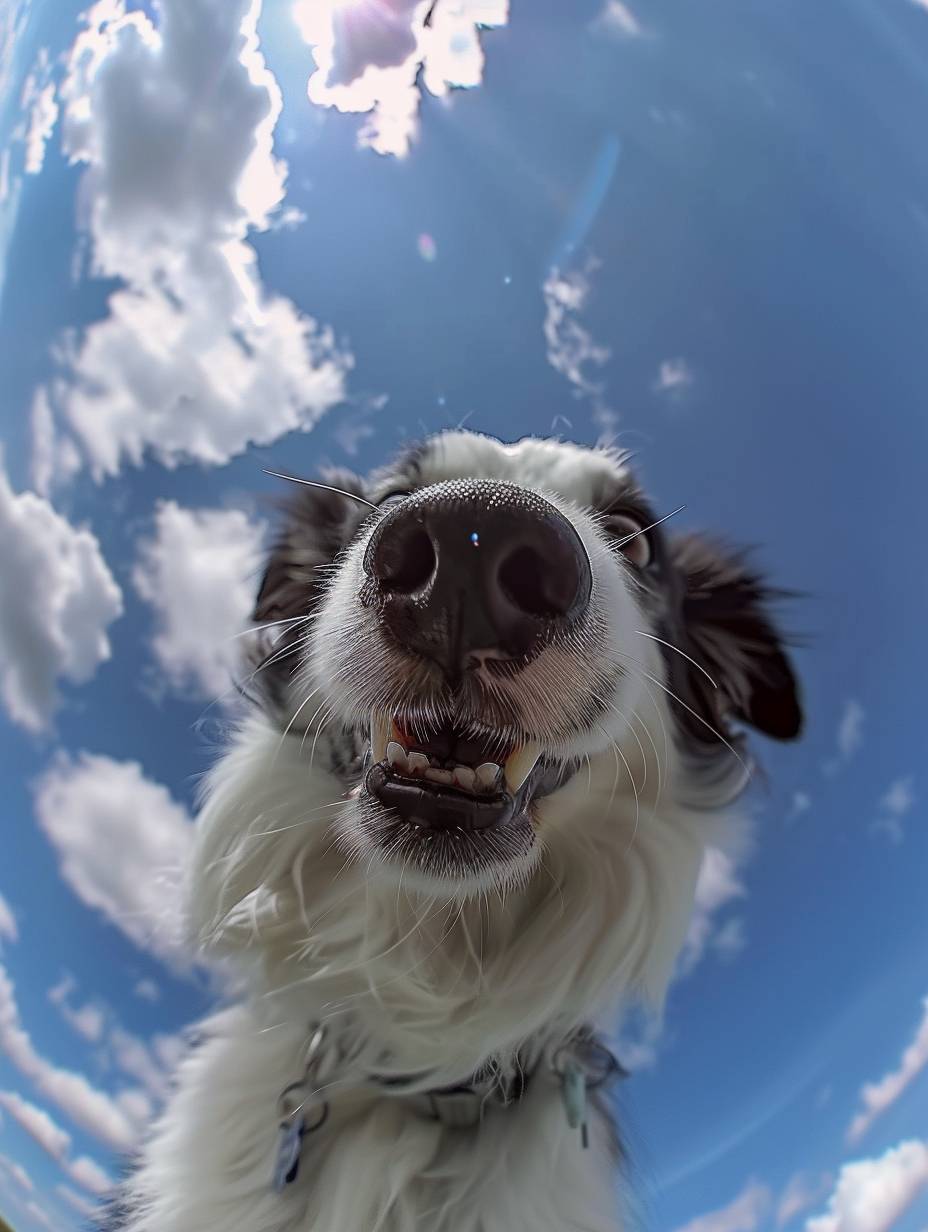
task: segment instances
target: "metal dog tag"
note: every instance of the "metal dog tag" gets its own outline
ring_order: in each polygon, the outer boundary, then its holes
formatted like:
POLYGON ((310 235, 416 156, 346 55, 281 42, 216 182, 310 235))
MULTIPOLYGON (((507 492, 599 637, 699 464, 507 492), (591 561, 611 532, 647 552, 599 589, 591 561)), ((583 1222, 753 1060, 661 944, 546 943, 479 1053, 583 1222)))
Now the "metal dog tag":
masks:
POLYGON ((585 1150, 588 1146, 587 1105, 587 1086, 585 1073, 576 1062, 569 1062, 562 1073, 562 1093, 568 1125, 573 1130, 579 1129, 581 1134, 581 1144, 585 1150))
POLYGON ((306 1119, 300 1111, 294 1116, 281 1123, 279 1140, 273 1180, 274 1192, 281 1193, 297 1178, 304 1139, 306 1132, 306 1119))

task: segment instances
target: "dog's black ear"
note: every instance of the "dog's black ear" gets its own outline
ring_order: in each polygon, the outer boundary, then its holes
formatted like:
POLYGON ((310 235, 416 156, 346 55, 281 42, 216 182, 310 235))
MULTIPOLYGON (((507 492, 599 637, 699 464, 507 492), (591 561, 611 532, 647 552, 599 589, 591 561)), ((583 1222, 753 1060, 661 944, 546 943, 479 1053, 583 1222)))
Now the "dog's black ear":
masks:
POLYGON ((264 702, 278 708, 285 706, 288 683, 299 664, 297 651, 308 625, 299 619, 313 613, 330 575, 326 568, 351 541, 370 510, 364 502, 364 486, 359 477, 343 469, 324 470, 319 482, 343 491, 297 484, 282 505, 282 519, 258 591, 252 616, 255 624, 272 626, 260 632, 251 650, 252 668, 249 679, 264 702))
MULTIPOLYGON (((778 740, 796 739, 802 729, 802 711, 797 680, 784 648, 785 642, 768 611, 770 603, 791 593, 768 586, 759 574, 747 565, 744 552, 732 551, 695 534, 677 539, 670 542, 670 557, 679 582, 679 630, 688 652, 712 678, 714 685, 698 670, 676 656, 671 676, 676 679, 685 673, 686 699, 701 716, 724 732, 727 718, 737 719, 778 740)), ((701 733, 691 729, 691 734, 701 740, 712 737, 703 723, 701 733)))
POLYGON ((311 611, 325 578, 319 576, 319 567, 331 563, 349 542, 368 513, 362 481, 352 472, 340 469, 323 470, 320 482, 331 487, 296 486, 294 493, 283 504, 282 524, 271 551, 255 602, 253 621, 260 623, 300 616, 311 611))

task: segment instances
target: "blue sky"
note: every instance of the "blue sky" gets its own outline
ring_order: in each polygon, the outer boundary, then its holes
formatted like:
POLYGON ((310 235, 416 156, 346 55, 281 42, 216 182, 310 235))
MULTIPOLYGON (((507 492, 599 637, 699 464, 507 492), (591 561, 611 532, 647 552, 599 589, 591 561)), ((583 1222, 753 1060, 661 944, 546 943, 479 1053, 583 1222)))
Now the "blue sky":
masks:
POLYGON ((809 723, 800 746, 759 748, 768 779, 753 792, 757 838, 742 862, 711 861, 661 1034, 642 1026, 620 1103, 648 1226, 664 1232, 747 1232, 784 1227, 814 1232, 924 1232, 928 1224, 928 979, 925 959, 924 578, 920 572, 928 325, 928 6, 909 0, 776 0, 528 1, 439 3, 418 89, 401 69, 332 91, 319 68, 349 62, 322 22, 327 7, 267 2, 250 37, 257 5, 228 0, 214 26, 193 24, 198 79, 169 57, 171 0, 153 8, 107 0, 85 21, 73 0, 9 0, 0 11, 0 715, 5 814, 0 881, 0 1210, 18 1229, 76 1228, 161 1100, 179 1032, 211 1004, 204 977, 185 971, 172 924, 170 866, 186 849, 197 782, 224 734, 228 668, 259 564, 274 486, 262 466, 310 472, 328 461, 364 470, 404 440, 456 423, 506 436, 556 432, 592 443, 605 432, 628 444, 659 507, 687 506, 676 525, 709 527, 750 545, 776 582, 806 592, 784 615, 797 634, 809 723))

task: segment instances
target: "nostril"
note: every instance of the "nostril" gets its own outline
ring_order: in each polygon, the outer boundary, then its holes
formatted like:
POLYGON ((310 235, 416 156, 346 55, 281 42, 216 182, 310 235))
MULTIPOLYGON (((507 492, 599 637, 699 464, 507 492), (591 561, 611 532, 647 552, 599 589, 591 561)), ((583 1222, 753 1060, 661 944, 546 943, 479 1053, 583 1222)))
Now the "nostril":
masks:
POLYGON ((522 612, 532 616, 553 618, 565 616, 570 610, 577 596, 579 581, 576 567, 571 560, 548 560, 534 547, 525 544, 511 552, 503 561, 497 575, 498 583, 506 597, 522 612))
POLYGON ((422 527, 407 527, 385 536, 379 544, 373 565, 381 590, 392 593, 411 594, 422 589, 432 576, 436 565, 436 555, 431 539, 422 527))

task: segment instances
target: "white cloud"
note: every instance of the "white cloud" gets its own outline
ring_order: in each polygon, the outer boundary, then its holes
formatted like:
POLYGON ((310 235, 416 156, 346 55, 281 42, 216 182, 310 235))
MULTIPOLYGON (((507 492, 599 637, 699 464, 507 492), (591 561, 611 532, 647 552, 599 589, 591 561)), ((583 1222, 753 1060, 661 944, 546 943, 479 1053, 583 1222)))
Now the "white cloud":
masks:
POLYGON ((712 947, 723 959, 731 960, 744 950, 747 944, 745 922, 742 917, 730 917, 718 930, 712 938, 712 947))
POLYGON ((628 1012, 622 1024, 616 1043, 616 1054, 623 1068, 631 1074, 652 1068, 656 1063, 664 1026, 662 1019, 652 1013, 640 1010, 628 1012))
POLYGON ((137 981, 133 989, 134 995, 140 999, 153 1004, 158 1002, 161 998, 161 992, 159 987, 152 979, 144 978, 137 981))
POLYGON ((697 1217, 679 1229, 678 1232, 754 1232, 765 1219, 771 1205, 772 1197, 768 1186, 753 1181, 748 1183, 739 1195, 726 1206, 697 1217))
POLYGON ((122 1028, 114 1028, 108 1039, 108 1051, 113 1061, 122 1072, 138 1081, 155 1103, 163 1103, 168 1094, 171 1062, 180 1055, 183 1045, 176 1037, 162 1036, 156 1037, 151 1046, 122 1028))
MULTIPOLYGON (((705 954, 709 944, 716 940, 716 915, 720 909, 746 893, 744 886, 738 877, 735 861, 729 854, 717 848, 708 848, 701 867, 696 889, 694 910, 679 963, 679 971, 685 975, 692 971, 705 954)), ((739 937, 736 925, 734 935, 729 935, 722 946, 723 952, 726 943, 730 945, 743 941, 743 932, 739 937)))
POLYGON ((0 893, 0 942, 4 941, 15 943, 18 939, 18 925, 14 912, 5 898, 0 893))
POLYGON ((928 1065, 928 996, 922 1001, 922 1017, 911 1040, 904 1050, 896 1068, 888 1072, 877 1081, 864 1084, 860 1092, 860 1100, 863 1106, 862 1110, 856 1114, 847 1131, 848 1142, 857 1144, 868 1131, 877 1118, 899 1098, 928 1065))
POLYGON ((376 431, 370 420, 387 405, 390 397, 384 393, 359 400, 355 399, 350 414, 345 415, 333 432, 333 437, 348 456, 356 457, 363 441, 376 435, 376 431))
POLYGON ((81 191, 93 244, 94 272, 125 283, 109 300, 109 317, 89 327, 79 341, 65 339, 60 356, 67 377, 52 389, 54 404, 76 435, 96 477, 116 473, 124 461, 138 463, 150 451, 169 467, 187 459, 221 465, 253 443, 267 443, 294 429, 308 430, 326 410, 341 400, 350 358, 287 298, 270 294, 262 284, 248 230, 268 228, 284 196, 286 165, 273 155, 273 132, 281 107, 280 90, 258 49, 255 28, 261 0, 190 5, 189 0, 162 0, 158 29, 142 11, 125 12, 123 0, 98 0, 69 54, 67 74, 60 88, 64 150, 71 161, 89 166, 81 191))
POLYGON ((850 1162, 843 1166, 825 1212, 806 1221, 805 1232, 887 1232, 908 1208, 928 1181, 928 1143, 910 1139, 886 1151, 881 1157, 850 1162))
POLYGON ((0 1090, 0 1105, 20 1126, 29 1135, 52 1157, 59 1160, 69 1153, 72 1140, 70 1135, 65 1131, 43 1110, 28 1102, 14 1092, 0 1090))
MULTIPOLYGON (((47 1112, 22 1098, 14 1092, 0 1091, 0 1105, 41 1148, 58 1163, 71 1180, 94 1195, 101 1196, 113 1188, 115 1182, 100 1165, 88 1156, 81 1156, 75 1159, 70 1158, 72 1143, 71 1135, 61 1128, 47 1112)), ((8 1171, 12 1170, 7 1160, 8 1171)))
POLYGON ((359 145, 381 154, 405 156, 417 134, 421 86, 434 96, 443 97, 454 87, 473 88, 482 82, 484 61, 479 29, 505 26, 508 20, 508 0, 446 0, 436 5, 430 0, 395 0, 387 6, 380 0, 356 0, 348 7, 340 0, 296 0, 292 13, 304 39, 312 47, 317 69, 308 82, 308 96, 314 103, 348 113, 369 113, 359 135, 359 145))
POLYGON ((578 318, 586 306, 591 288, 590 275, 596 264, 591 262, 582 270, 563 273, 555 268, 550 272, 542 287, 545 309, 543 328, 548 362, 572 385, 574 397, 590 399, 594 421, 605 431, 613 431, 619 418, 603 401, 604 385, 594 379, 589 369, 602 367, 610 357, 610 350, 596 342, 578 318))
POLYGON ((914 778, 910 776, 895 780, 884 794, 879 803, 878 815, 872 826, 873 831, 885 833, 893 843, 898 845, 904 838, 904 829, 901 821, 912 809, 916 801, 914 790, 914 778))
POLYGON ((58 853, 62 876, 81 901, 101 913, 136 944, 162 958, 177 963, 181 955, 179 894, 180 874, 191 841, 192 824, 188 814, 161 785, 146 778, 140 765, 82 752, 77 758, 61 754, 36 784, 36 814, 40 825, 58 853))
POLYGON ((26 1193, 31 1193, 35 1191, 35 1185, 25 1168, 16 1161, 0 1153, 0 1171, 4 1172, 15 1181, 18 1186, 26 1193))
POLYGON ((34 395, 31 413, 32 449, 31 478, 34 488, 40 495, 49 496, 54 487, 63 485, 81 469, 82 463, 79 451, 73 440, 56 429, 48 392, 44 386, 39 386, 34 395))
POLYGON ((96 1043, 101 1040, 106 1020, 105 1011, 98 1005, 88 1003, 76 1008, 71 1005, 69 999, 78 986, 72 976, 66 975, 59 983, 49 990, 49 999, 58 1009, 65 1021, 83 1038, 89 1042, 96 1043))
POLYGON ((26 137, 25 168, 26 173, 35 175, 41 172, 44 161, 46 144, 52 134, 58 118, 59 110, 55 97, 55 85, 50 83, 40 90, 32 103, 28 131, 26 137))
POLYGON ((80 1215, 88 1219, 98 1218, 102 1212, 99 1205, 88 1200, 65 1184, 60 1184, 56 1186, 56 1193, 74 1210, 80 1215))
POLYGON ((61 1232, 59 1224, 54 1220, 41 1205, 32 1200, 27 1202, 24 1209, 33 1219, 50 1232, 61 1232))
POLYGON ((786 816, 787 823, 794 821, 811 809, 812 805, 811 797, 808 792, 801 790, 797 790, 793 794, 790 806, 786 816))
POLYGON ((237 636, 248 625, 262 561, 263 526, 253 522, 240 510, 189 510, 167 500, 156 509, 154 537, 142 544, 133 579, 138 593, 153 606, 156 614, 156 628, 153 651, 169 687, 209 699, 227 695, 242 654, 237 636))
POLYGON ((89 1192, 101 1197, 114 1188, 114 1182, 111 1176, 94 1160, 85 1155, 65 1164, 65 1169, 70 1178, 89 1192))
POLYGON ((777 1206, 776 1219, 777 1227, 782 1228, 798 1216, 820 1201, 832 1186, 832 1178, 827 1174, 817 1177, 807 1173, 797 1173, 790 1178, 781 1195, 777 1206))
POLYGON ((685 359, 679 357, 662 361, 659 367, 658 375, 654 383, 654 392, 675 396, 679 396, 694 383, 694 378, 691 368, 685 359))
POLYGON ((862 744, 865 715, 863 707, 854 699, 846 701, 839 724, 836 738, 837 754, 825 763, 823 768, 826 774, 834 774, 851 760, 862 744))
POLYGON ((0 454, 0 587, 0 695, 12 719, 33 732, 45 727, 58 700, 56 682, 61 677, 77 685, 87 682, 111 653, 106 629, 122 612, 122 595, 101 553, 99 542, 88 528, 77 528, 56 512, 45 499, 28 490, 16 495, 9 484, 0 454))
POLYGON ((627 5, 620 0, 607 0, 603 8, 593 24, 594 30, 604 32, 620 38, 637 38, 643 36, 644 30, 638 18, 627 5))
MULTIPOLYGON (((52 1101, 76 1123, 115 1150, 125 1150, 132 1146, 136 1138, 136 1129, 112 1097, 94 1087, 83 1074, 58 1067, 38 1052, 21 1021, 13 983, 4 967, 0 964, 0 1048, 19 1071, 29 1079, 41 1094, 52 1101)), ((17 1096, 7 1093, 0 1101, 19 1120, 16 1109, 22 1110, 23 1102, 17 1096)), ((49 1120, 46 1115, 33 1107, 31 1112, 49 1120)))

